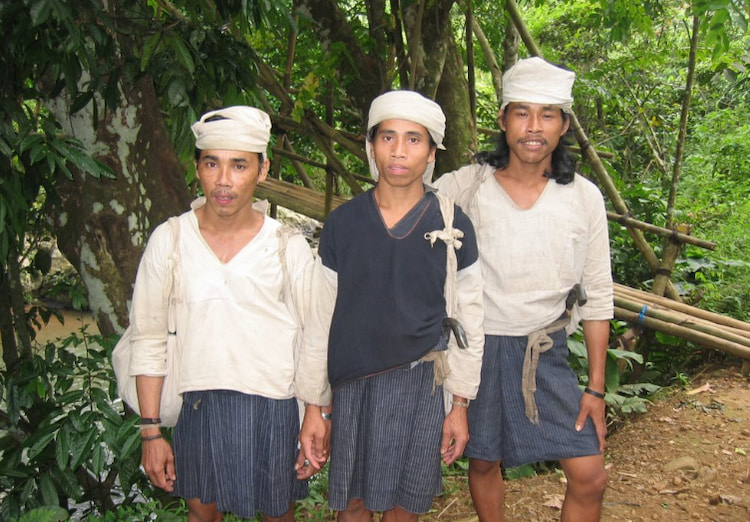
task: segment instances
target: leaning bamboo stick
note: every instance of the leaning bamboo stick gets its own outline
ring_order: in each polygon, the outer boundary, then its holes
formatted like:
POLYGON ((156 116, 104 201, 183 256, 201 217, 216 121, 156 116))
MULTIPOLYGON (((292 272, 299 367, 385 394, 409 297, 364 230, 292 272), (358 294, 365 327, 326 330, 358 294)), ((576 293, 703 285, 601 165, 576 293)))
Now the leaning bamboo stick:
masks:
POLYGON ((653 294, 628 287, 615 282, 614 287, 615 293, 628 294, 638 299, 642 299, 647 302, 659 304, 667 308, 689 314, 719 324, 746 331, 750 331, 750 324, 744 322, 739 320, 716 313, 708 311, 653 294))
POLYGON ((701 332, 697 331, 674 324, 665 322, 652 317, 647 317, 639 318, 639 313, 615 306, 615 317, 630 322, 643 324, 645 327, 694 342, 703 346, 721 350, 744 359, 750 359, 750 349, 745 346, 701 332))
POLYGON ((745 346, 750 350, 750 338, 734 334, 722 328, 695 321, 685 314, 675 313, 646 306, 645 309, 642 303, 615 296, 614 301, 615 306, 634 312, 639 313, 639 317, 650 317, 668 323, 700 332, 745 346))

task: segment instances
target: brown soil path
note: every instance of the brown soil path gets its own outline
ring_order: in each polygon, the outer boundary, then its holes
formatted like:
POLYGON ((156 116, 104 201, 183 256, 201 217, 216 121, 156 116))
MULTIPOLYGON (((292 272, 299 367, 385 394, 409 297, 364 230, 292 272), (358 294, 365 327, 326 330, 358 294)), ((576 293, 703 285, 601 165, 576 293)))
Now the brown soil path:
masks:
MULTIPOLYGON (((632 416, 608 438, 607 459, 609 470, 609 486, 605 497, 602 521, 750 521, 750 382, 737 365, 718 369, 706 369, 694 377, 689 387, 666 391, 656 400, 647 413, 632 416)), ((559 506, 564 494, 564 478, 561 472, 506 482, 506 521, 542 522, 559 520, 559 506)), ((448 480, 446 494, 422 520, 476 521, 464 476, 448 480)))

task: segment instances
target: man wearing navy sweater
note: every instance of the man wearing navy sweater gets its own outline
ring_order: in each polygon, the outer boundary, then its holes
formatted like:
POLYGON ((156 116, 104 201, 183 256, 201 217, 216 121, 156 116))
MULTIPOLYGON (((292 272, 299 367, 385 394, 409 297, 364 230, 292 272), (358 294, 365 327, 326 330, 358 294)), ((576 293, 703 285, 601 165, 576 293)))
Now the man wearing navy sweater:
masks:
POLYGON ((378 184, 330 213, 322 232, 313 285, 312 325, 306 331, 307 343, 328 345, 328 374, 334 394, 329 482, 329 506, 338 512, 338 521, 370 520, 373 511, 383 512, 383 520, 415 520, 430 508, 434 496, 441 492, 441 460, 449 465, 461 455, 468 440, 467 406, 478 390, 483 348, 481 275, 473 226, 464 213, 449 200, 442 201, 423 183, 432 176, 437 149, 441 148, 446 121, 440 106, 414 91, 391 91, 376 98, 370 107, 366 145, 372 173, 378 184), (465 339, 444 333, 457 319, 467 334, 465 339), (455 217, 445 224, 444 213, 455 217))

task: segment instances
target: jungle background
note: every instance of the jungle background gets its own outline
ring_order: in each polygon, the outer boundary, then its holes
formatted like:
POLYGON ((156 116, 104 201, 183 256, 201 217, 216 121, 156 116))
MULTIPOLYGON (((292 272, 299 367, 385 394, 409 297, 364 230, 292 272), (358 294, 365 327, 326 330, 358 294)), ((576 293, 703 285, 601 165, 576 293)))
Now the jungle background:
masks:
MULTIPOLYGON (((750 248, 747 229, 750 213, 750 39, 746 31, 750 5, 745 0, 600 0, 550 0, 493 2, 442 0, 174 0, 108 1, 0 0, 0 113, 0 337, 3 346, 0 374, 0 520, 132 520, 181 518, 186 512, 151 489, 138 470, 140 451, 135 418, 122 412, 108 356, 125 325, 137 264, 151 230, 169 216, 183 212, 196 193, 189 125, 208 109, 246 103, 266 109, 273 117, 273 175, 321 204, 297 209, 321 221, 332 204, 371 187, 363 145, 367 110, 373 97, 391 88, 413 88, 437 100, 447 113, 446 151, 438 155, 438 174, 469 162, 474 152, 492 147, 503 68, 535 53, 575 71, 576 150, 581 154, 579 170, 600 185, 613 213, 712 242, 711 248, 673 240, 676 236, 624 228, 625 218, 609 222, 615 281, 740 320, 749 320, 750 248), (59 304, 91 314, 95 323, 57 341, 42 341, 37 332, 59 314, 59 304), (58 250, 73 270, 58 270, 55 260, 58 250)), ((612 461, 620 439, 624 456, 637 450, 636 437, 621 435, 665 404, 686 412, 674 396, 698 385, 712 367, 726 369, 717 379, 746 392, 746 373, 738 357, 679 337, 614 319, 607 379, 612 461)), ((327 519, 324 472, 313 483, 311 497, 297 508, 299 518, 327 519)), ((560 482, 553 466, 545 464, 504 471, 509 479, 560 482)), ((445 470, 446 500, 455 494, 466 504, 465 461, 445 470)), ((571 361, 585 385, 586 363, 579 337, 571 340, 571 361)), ((731 413, 731 442, 749 436, 741 414, 731 413)), ((629 519, 670 520, 649 507, 629 519)), ((538 499, 537 512, 517 520, 553 519, 538 499)), ((672 444, 675 436, 650 426, 648 434, 672 444)), ((709 506, 741 505, 736 495, 726 495, 709 506)), ((722 462, 714 465, 733 472, 728 479, 743 484, 740 473, 722 462)), ((713 511, 705 520, 738 518, 713 511)), ((283 199, 269 187, 266 196, 276 204, 283 199)), ((695 429, 701 433, 718 422, 712 418, 695 429)), ((469 511, 442 519, 472 518, 469 511)))

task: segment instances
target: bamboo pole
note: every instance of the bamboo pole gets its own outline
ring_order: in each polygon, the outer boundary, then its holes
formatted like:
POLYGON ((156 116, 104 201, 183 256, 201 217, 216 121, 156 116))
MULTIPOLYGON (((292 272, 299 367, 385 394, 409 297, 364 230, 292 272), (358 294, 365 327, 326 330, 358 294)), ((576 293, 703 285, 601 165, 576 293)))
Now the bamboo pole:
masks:
MULTIPOLYGON (((326 217, 326 197, 323 193, 280 180, 268 177, 265 181, 258 184, 255 191, 255 196, 260 199, 267 199, 271 202, 323 222, 326 217)), ((347 200, 343 197, 332 195, 330 203, 331 210, 347 200)))
POLYGON ((645 317, 641 318, 639 313, 616 306, 615 307, 615 317, 630 322, 641 324, 647 328, 651 329, 688 340, 704 346, 721 350, 744 359, 750 359, 750 348, 734 342, 716 337, 708 334, 670 323, 651 317, 645 317))
POLYGON ((678 311, 698 317, 714 323, 750 332, 750 324, 744 322, 739 320, 716 313, 705 310, 653 294, 632 288, 618 283, 614 283, 614 288, 615 294, 634 297, 650 304, 657 304, 670 309, 678 311))
POLYGON ((671 237, 665 239, 665 246, 662 255, 662 259, 655 275, 651 290, 653 294, 661 296, 665 294, 666 287, 670 280, 673 268, 678 256, 682 249, 682 244, 671 237))
POLYGON ((684 314, 678 313, 673 313, 667 310, 645 306, 636 301, 632 301, 621 297, 615 296, 614 303, 616 307, 638 313, 639 317, 651 317, 664 322, 687 328, 736 343, 745 346, 750 350, 750 337, 735 334, 719 326, 714 325, 701 321, 697 321, 684 314))
POLYGON ((734 335, 750 339, 750 331, 744 330, 712 322, 703 318, 687 314, 666 308, 663 307, 657 304, 651 304, 645 303, 641 300, 636 300, 634 301, 628 297, 614 295, 635 304, 628 309, 642 311, 644 306, 651 310, 659 310, 674 314, 684 319, 681 320, 692 322, 703 325, 709 328, 717 328, 734 335))
POLYGON ((690 244, 710 250, 714 250, 717 246, 715 242, 701 239, 689 235, 675 230, 661 227, 635 219, 629 216, 615 213, 607 210, 607 216, 610 221, 615 221, 626 227, 634 227, 644 231, 656 234, 665 237, 673 238, 681 243, 690 244))

